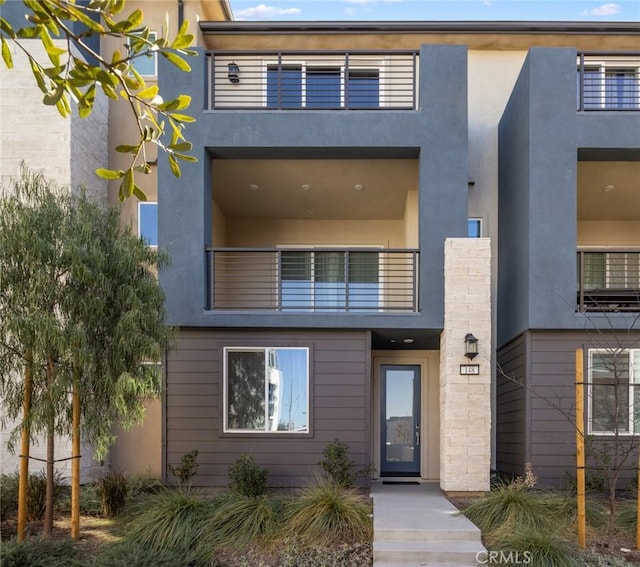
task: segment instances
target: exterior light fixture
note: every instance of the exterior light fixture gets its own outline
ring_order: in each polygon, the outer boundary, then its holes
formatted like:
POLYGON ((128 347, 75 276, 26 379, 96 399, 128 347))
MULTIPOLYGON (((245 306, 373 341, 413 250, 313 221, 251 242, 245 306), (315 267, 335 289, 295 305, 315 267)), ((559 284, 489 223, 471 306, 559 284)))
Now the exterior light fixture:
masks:
POLYGON ((240 82, 239 75, 240 70, 238 65, 234 62, 230 62, 232 63, 228 63, 228 78, 231 83, 238 83, 240 82))
POLYGON ((302 184, 301 187, 302 190, 306 192, 310 191, 311 190, 311 186, 308 184, 302 184))
POLYGON ((467 333, 464 338, 465 348, 465 357, 469 359, 469 360, 473 360, 478 354, 478 339, 471 334, 472 333, 467 333))
POLYGON ((358 192, 362 192, 364 190, 364 186, 361 184, 358 184, 354 185, 354 190, 358 192))

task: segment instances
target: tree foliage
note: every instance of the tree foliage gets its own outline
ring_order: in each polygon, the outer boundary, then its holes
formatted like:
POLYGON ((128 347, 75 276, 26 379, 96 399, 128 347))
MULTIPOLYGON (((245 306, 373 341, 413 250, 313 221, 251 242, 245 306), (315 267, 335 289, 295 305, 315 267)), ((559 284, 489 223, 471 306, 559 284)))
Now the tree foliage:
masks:
POLYGON ((69 116, 72 110, 71 101, 75 102, 79 115, 84 118, 92 112, 98 88, 112 100, 122 99, 128 103, 137 124, 138 139, 128 144, 118 145, 115 151, 131 156, 126 169, 99 169, 95 172, 106 180, 119 180, 119 198, 123 200, 134 195, 144 201, 147 197, 136 181, 136 173, 148 174, 151 170, 151 162, 147 155, 149 145, 155 145, 167 155, 172 173, 178 178, 181 174, 179 161, 196 161, 195 157, 188 154, 193 145, 183 136, 184 125, 195 120, 184 112, 190 105, 191 97, 182 94, 172 100, 163 101, 157 85, 147 85, 132 63, 137 59, 155 52, 183 71, 189 72, 191 68, 184 57, 195 54, 190 48, 194 38, 188 31, 188 21, 184 22, 174 39, 168 39, 169 31, 167 22, 160 37, 155 38, 144 24, 141 9, 123 15, 126 0, 88 0, 82 3, 75 0, 23 0, 28 25, 16 30, 6 19, 0 17, 0 36, 2 59, 9 70, 14 66, 9 41, 27 56, 37 87, 43 92, 43 104, 54 106, 63 117, 69 116), (120 38, 125 49, 115 49, 109 57, 91 48, 89 39, 94 36, 120 38), (49 61, 40 61, 23 40, 38 40, 44 48, 49 61), (61 39, 67 44, 62 48, 55 39, 61 39), (81 24, 83 31, 76 31, 81 24))

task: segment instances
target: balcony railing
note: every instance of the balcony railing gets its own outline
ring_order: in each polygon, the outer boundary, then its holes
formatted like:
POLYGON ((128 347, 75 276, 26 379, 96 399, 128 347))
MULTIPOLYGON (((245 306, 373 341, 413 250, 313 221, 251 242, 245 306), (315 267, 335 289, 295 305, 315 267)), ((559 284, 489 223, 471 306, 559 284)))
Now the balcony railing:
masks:
POLYGON ((222 50, 208 52, 209 86, 209 109, 222 110, 244 109, 265 110, 413 110, 417 107, 417 85, 418 51, 299 51, 255 52, 222 50))
POLYGON ((640 52, 578 52, 578 73, 577 77, 578 95, 578 110, 585 111, 614 110, 619 111, 640 110, 640 52))
POLYGON ((596 311, 607 312, 640 311, 640 249, 610 250, 588 250, 584 249, 578 251, 578 310, 592 312, 596 311))
POLYGON ((308 312, 366 312, 370 313, 403 312, 418 311, 417 298, 418 251, 405 249, 337 248, 298 248, 276 249, 244 248, 207 248, 209 283, 209 309, 231 311, 308 312))

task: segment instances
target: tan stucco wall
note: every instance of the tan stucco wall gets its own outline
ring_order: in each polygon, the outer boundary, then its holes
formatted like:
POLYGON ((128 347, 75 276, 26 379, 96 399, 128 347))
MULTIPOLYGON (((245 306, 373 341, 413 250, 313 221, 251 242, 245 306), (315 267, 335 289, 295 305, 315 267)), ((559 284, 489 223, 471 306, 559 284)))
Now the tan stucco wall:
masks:
POLYGON ((621 246, 640 247, 640 221, 578 221, 578 231, 577 242, 579 246, 621 246))
POLYGON ((381 350, 372 352, 373 362, 373 418, 372 422, 373 442, 373 454, 375 469, 374 478, 379 478, 380 470, 380 406, 380 386, 381 382, 380 367, 385 364, 403 364, 420 366, 421 380, 421 415, 420 419, 421 449, 421 476, 422 480, 435 481, 439 479, 440 469, 440 426, 439 375, 440 355, 439 351, 399 351, 381 350))

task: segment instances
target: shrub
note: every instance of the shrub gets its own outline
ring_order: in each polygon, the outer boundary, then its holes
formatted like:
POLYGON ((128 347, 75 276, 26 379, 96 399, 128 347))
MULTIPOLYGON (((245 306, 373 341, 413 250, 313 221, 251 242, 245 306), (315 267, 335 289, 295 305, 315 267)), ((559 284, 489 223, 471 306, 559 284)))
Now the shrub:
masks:
POLYGON ((117 516, 125 506, 128 489, 127 477, 122 472, 109 472, 98 481, 96 486, 98 496, 100 497, 102 512, 105 517, 110 518, 117 516))
POLYGON ((267 481, 268 471, 256 464, 254 456, 243 455, 238 458, 233 466, 229 468, 230 485, 232 490, 244 496, 252 498, 258 497, 264 495, 267 490, 267 481))
POLYGON ((464 514, 484 532, 489 532, 505 525, 510 525, 513 529, 528 528, 543 530, 548 527, 549 517, 549 511, 543 498, 534 492, 523 488, 503 485, 473 502, 463 510, 464 514))
POLYGON ((18 500, 18 474, 2 474, 0 477, 0 520, 5 520, 17 514, 18 500))
POLYGON ((504 550, 504 560, 499 564, 506 566, 528 564, 538 567, 575 567, 574 551, 569 543, 546 531, 529 526, 522 529, 513 529, 513 526, 506 525, 501 528, 492 532, 487 540, 491 550, 504 550))
POLYGON ((250 545, 265 547, 272 539, 277 527, 282 523, 282 503, 280 499, 263 497, 253 497, 231 493, 224 496, 219 500, 219 507, 208 523, 207 529, 213 538, 216 548, 231 549, 235 550, 242 549, 250 545))
POLYGON ((151 549, 134 542, 125 542, 109 545, 89 562, 85 567, 198 567, 206 565, 203 561, 187 555, 182 551, 166 549, 151 549))
POLYGON ((372 531, 371 505, 369 499, 353 489, 345 488, 328 479, 319 477, 315 484, 302 490, 299 495, 288 503, 284 531, 287 536, 297 538, 310 545, 335 544, 341 542, 352 542, 370 538, 372 531))
POLYGON ((196 461, 199 454, 199 450, 193 450, 181 456, 181 464, 177 466, 168 465, 169 472, 176 478, 180 487, 185 488, 190 488, 192 479, 198 471, 198 465, 196 461))
MULTIPOLYGON (((81 515, 94 516, 99 516, 103 513, 101 500, 95 483, 81 485, 80 490, 80 500, 79 505, 81 515)), ((59 511, 64 513, 71 514, 71 498, 69 490, 59 505, 59 511)))
MULTIPOLYGON (((28 475, 27 499, 27 521, 33 521, 41 520, 44 516, 46 505, 46 475, 44 471, 28 475)), ((5 519, 5 498, 7 507, 7 514, 17 514, 19 481, 19 473, 2 476, 2 518, 5 519)), ((54 506, 56 506, 63 496, 68 495, 69 487, 65 483, 61 471, 54 472, 54 506)))
POLYGON ((161 492, 150 495, 133 503, 129 512, 124 540, 152 550, 170 550, 182 552, 186 555, 199 552, 201 546, 208 548, 208 541, 205 521, 211 516, 215 508, 212 499, 203 499, 190 492, 179 490, 166 489, 161 492))
POLYGON ((319 464, 323 470, 329 477, 333 481, 340 486, 346 488, 352 487, 355 483, 355 462, 349 458, 349 445, 338 439, 336 439, 327 445, 323 451, 324 459, 319 462, 319 464))
POLYGON ((36 537, 19 543, 15 540, 3 541, 0 551, 0 564, 4 567, 69 567, 74 564, 73 559, 78 552, 70 541, 36 537))
POLYGON ((143 474, 138 474, 130 476, 128 480, 128 486, 129 490, 128 495, 129 497, 136 498, 142 495, 152 494, 156 494, 163 491, 167 486, 159 479, 154 477, 149 473, 145 473, 143 474))

